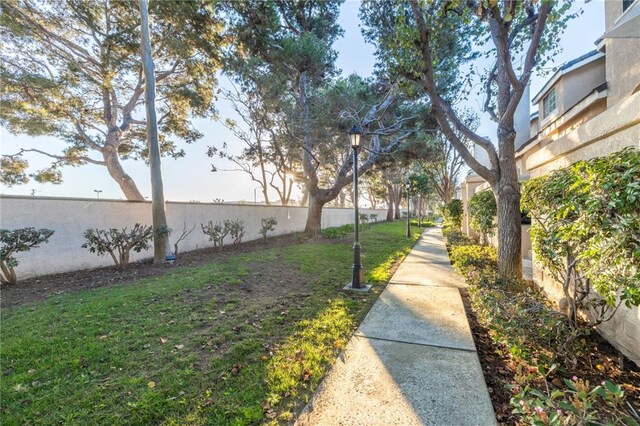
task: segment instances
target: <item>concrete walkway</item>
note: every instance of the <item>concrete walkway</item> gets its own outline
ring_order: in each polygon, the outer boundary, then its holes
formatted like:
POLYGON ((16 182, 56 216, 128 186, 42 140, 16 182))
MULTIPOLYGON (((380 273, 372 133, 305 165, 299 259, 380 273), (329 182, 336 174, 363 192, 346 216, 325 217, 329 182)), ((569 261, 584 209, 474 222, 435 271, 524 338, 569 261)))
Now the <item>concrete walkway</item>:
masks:
POLYGON ((296 422, 298 426, 309 425, 331 426, 346 425, 496 425, 495 417, 459 291, 465 285, 463 279, 451 268, 440 228, 427 229, 395 274, 358 329, 296 422))

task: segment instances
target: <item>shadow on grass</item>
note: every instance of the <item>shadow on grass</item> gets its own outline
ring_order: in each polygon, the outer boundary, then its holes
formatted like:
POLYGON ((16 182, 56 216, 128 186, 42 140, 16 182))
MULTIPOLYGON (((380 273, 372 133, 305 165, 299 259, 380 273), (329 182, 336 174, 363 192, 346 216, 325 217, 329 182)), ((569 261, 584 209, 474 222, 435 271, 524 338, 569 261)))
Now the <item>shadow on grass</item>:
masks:
MULTIPOLYGON (((223 262, 185 269, 127 285, 62 295, 34 305, 2 311, 3 342, 0 352, 3 424, 65 423, 86 424, 144 424, 157 423, 180 424, 255 424, 272 417, 285 423, 306 400, 359 322, 374 302, 380 289, 366 295, 345 294, 339 291, 350 276, 350 242, 335 244, 302 244, 231 257, 223 262)), ((386 281, 390 275, 389 269, 415 242, 404 238, 401 223, 376 225, 363 233, 364 260, 372 269, 370 275, 372 281, 386 281)))

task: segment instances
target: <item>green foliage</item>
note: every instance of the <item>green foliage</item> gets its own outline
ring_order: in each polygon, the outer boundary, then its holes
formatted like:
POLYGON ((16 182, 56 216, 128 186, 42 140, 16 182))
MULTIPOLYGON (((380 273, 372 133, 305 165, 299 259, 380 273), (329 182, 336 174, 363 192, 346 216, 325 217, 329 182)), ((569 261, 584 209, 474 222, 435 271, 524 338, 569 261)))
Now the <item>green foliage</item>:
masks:
MULTIPOLYGON (((0 20, 0 42, 3 46, 0 58, 0 84, 3 89, 0 95, 0 124, 11 133, 33 136, 52 136, 66 143, 67 147, 59 153, 52 153, 46 148, 22 150, 13 159, 18 160, 25 151, 36 152, 53 158, 52 168, 47 168, 32 175, 39 182, 59 182, 61 178, 60 166, 78 166, 90 163, 108 167, 111 172, 118 169, 111 166, 119 158, 148 159, 144 111, 139 106, 143 100, 144 86, 140 53, 140 12, 136 2, 90 2, 59 0, 43 2, 31 0, 5 0, 0 20)), ((150 2, 151 38, 154 44, 153 56, 157 74, 157 105, 161 152, 178 158, 185 153, 176 146, 177 141, 194 142, 203 135, 191 125, 191 118, 212 116, 217 71, 220 67, 220 47, 226 44, 222 21, 209 2, 186 0, 178 2, 150 2)), ((14 177, 13 183, 24 183, 28 176, 16 173, 16 163, 1 162, 3 173, 14 177)))
POLYGON ((229 233, 233 240, 233 244, 238 244, 241 242, 242 238, 245 234, 245 225, 243 221, 239 220, 235 220, 233 221, 229 221, 229 233))
POLYGON ((461 227, 463 214, 463 206, 462 201, 458 199, 454 199, 444 205, 443 209, 444 221, 444 227, 449 228, 453 231, 459 231, 461 227))
POLYGON ((130 251, 140 252, 149 249, 151 240, 153 239, 153 228, 136 223, 129 232, 126 227, 121 230, 115 228, 105 229, 89 229, 85 231, 84 236, 87 241, 81 247, 86 248, 92 253, 95 253, 101 256, 108 254, 111 256, 115 264, 118 269, 126 269, 129 263, 130 251))
POLYGON ((210 241, 214 242, 214 247, 222 248, 224 244, 224 238, 229 234, 231 222, 229 220, 225 220, 222 222, 217 222, 214 224, 211 220, 206 224, 201 223, 201 228, 204 234, 208 236, 210 241))
POLYGON ((336 239, 341 238, 354 232, 354 224, 346 224, 338 227, 330 227, 326 228, 321 231, 321 235, 326 238, 331 239, 336 239))
POLYGON ((270 232, 274 231, 277 224, 278 223, 275 217, 267 217, 269 218, 265 218, 261 219, 261 227, 259 231, 260 235, 262 235, 265 241, 266 241, 268 232, 270 232))
POLYGON ((471 228, 482 235, 483 239, 486 243, 487 236, 493 236, 496 226, 495 220, 497 213, 497 208, 495 198, 493 193, 490 189, 476 194, 469 200, 469 224, 471 228))
POLYGON ((49 238, 53 235, 54 231, 47 229, 37 229, 30 227, 12 230, 4 229, 0 229, 0 269, 2 273, 0 277, 1 284, 14 284, 18 281, 14 268, 18 266, 19 262, 15 257, 15 253, 27 252, 43 243, 48 243, 49 238))
POLYGON ((445 229, 443 226, 443 234, 446 238, 448 247, 456 246, 473 245, 476 243, 465 234, 459 231, 454 231, 450 229, 445 229))
POLYGON ((471 268, 476 269, 497 269, 497 254, 495 248, 490 246, 470 245, 463 245, 455 246, 455 245, 451 247, 450 256, 454 266, 460 273, 467 274, 471 268))
POLYGON ((640 151, 629 148, 604 157, 578 162, 571 166, 529 181, 525 184, 522 201, 523 207, 530 211, 532 219, 531 231, 533 250, 537 259, 563 287, 566 297, 570 303, 572 320, 577 327, 577 310, 586 307, 592 315, 592 324, 608 320, 621 302, 629 306, 640 306, 640 151), (587 298, 592 289, 600 298, 587 298))
POLYGON ((565 388, 542 391, 527 386, 511 399, 511 404, 514 408, 514 413, 520 414, 523 421, 535 425, 559 426, 563 425, 602 424, 639 425, 640 418, 628 412, 625 405, 626 395, 621 387, 607 380, 594 387, 588 381, 575 377, 571 380, 564 379, 565 388))
POLYGON ((565 380, 563 385, 558 385, 547 376, 559 366, 575 367, 575 356, 586 351, 585 343, 571 326, 565 315, 555 310, 542 291, 533 287, 522 281, 502 279, 497 275, 495 251, 491 247, 473 246, 451 246, 451 257, 455 268, 463 274, 470 289, 472 307, 480 324, 486 328, 497 347, 496 352, 501 356, 511 358, 517 367, 515 383, 506 387, 513 392, 511 403, 521 422, 534 425, 607 424, 614 419, 614 424, 636 424, 624 405, 625 395, 620 387, 607 381, 591 390, 589 383, 575 377, 572 381, 565 380), (541 381, 545 387, 544 392, 535 388, 541 381))
POLYGON ((24 184, 29 182, 29 177, 26 172, 28 167, 28 163, 25 159, 6 156, 0 157, 0 183, 9 187, 16 185, 24 184))

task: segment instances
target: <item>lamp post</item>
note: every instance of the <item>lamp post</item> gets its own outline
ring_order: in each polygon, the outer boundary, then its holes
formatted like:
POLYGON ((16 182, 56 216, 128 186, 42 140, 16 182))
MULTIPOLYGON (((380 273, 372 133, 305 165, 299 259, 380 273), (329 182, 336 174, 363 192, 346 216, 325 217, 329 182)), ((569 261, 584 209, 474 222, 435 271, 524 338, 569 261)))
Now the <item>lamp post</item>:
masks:
POLYGON ((100 197, 100 192, 101 194, 102 190, 97 190, 95 189, 93 190, 97 195, 98 200, 100 197))
POLYGON ((410 215, 410 192, 411 182, 410 178, 407 178, 406 186, 407 206, 407 215, 406 234, 406 238, 410 238, 411 236, 410 215))
POLYGON ((351 284, 344 289, 359 291, 368 291, 372 286, 364 284, 364 272, 361 260, 361 255, 359 239, 359 233, 358 184, 358 153, 360 146, 361 130, 358 126, 353 126, 349 133, 351 144, 353 151, 353 177, 354 193, 353 197, 354 203, 354 242, 353 249, 354 257, 351 284))

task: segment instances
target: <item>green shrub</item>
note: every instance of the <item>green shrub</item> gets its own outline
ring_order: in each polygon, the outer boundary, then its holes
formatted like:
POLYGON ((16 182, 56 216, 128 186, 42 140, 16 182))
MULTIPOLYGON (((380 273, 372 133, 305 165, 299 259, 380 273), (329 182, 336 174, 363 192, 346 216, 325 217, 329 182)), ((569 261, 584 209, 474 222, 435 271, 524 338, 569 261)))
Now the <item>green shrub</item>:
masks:
POLYGON ((463 214, 463 206, 462 201, 458 199, 454 199, 444 205, 443 209, 444 221, 444 225, 451 228, 456 231, 459 231, 461 227, 463 214))
POLYGON ((447 240, 447 245, 450 247, 454 246, 473 245, 476 243, 466 235, 458 231, 453 231, 448 229, 446 233, 443 229, 443 234, 447 240))
POLYGON ((275 226, 278 223, 275 217, 267 217, 269 218, 265 218, 261 219, 261 227, 259 231, 260 234, 262 235, 264 240, 266 241, 268 232, 274 231, 275 230, 275 226))
POLYGON ((576 163, 569 167, 555 171, 545 176, 528 181, 524 186, 522 201, 523 207, 529 211, 532 219, 531 232, 533 250, 538 261, 562 285, 570 310, 570 318, 575 328, 580 326, 577 313, 581 309, 590 310, 590 327, 610 318, 621 303, 629 307, 640 305, 640 151, 629 148, 604 157, 576 163), (601 298, 588 297, 594 290, 601 298))
POLYGON ((326 228, 321 231, 321 235, 325 238, 332 239, 336 239, 341 238, 345 236, 354 232, 354 228, 353 224, 347 224, 339 227, 330 227, 326 228))
POLYGON ((214 242, 214 247, 222 248, 224 243, 224 238, 230 233, 231 221, 226 220, 222 222, 216 222, 214 225, 212 221, 210 221, 206 224, 201 224, 201 228, 204 234, 208 236, 210 241, 214 242))
POLYGON ((457 246, 452 246, 450 256, 455 269, 461 273, 466 274, 470 268, 481 269, 489 268, 492 269, 497 269, 497 254, 495 249, 491 246, 469 245, 459 245, 457 246))
POLYGON ((37 229, 30 227, 12 230, 0 229, 0 241, 2 245, 0 249, 0 269, 2 273, 0 277, 1 284, 16 284, 17 278, 14 268, 19 264, 18 260, 14 257, 15 253, 30 251, 32 248, 36 248, 43 243, 48 243, 49 238, 53 235, 54 231, 47 229, 37 229))
POLYGON ((130 251, 140 252, 149 249, 149 244, 153 237, 153 228, 136 223, 130 232, 126 227, 121 230, 113 228, 107 230, 103 229, 89 229, 85 231, 84 235, 87 242, 80 247, 87 248, 92 253, 96 253, 100 256, 104 255, 108 253, 110 255, 118 269, 125 269, 129 263, 130 251))
POLYGON ((494 235, 496 226, 495 219, 497 212, 496 200, 492 191, 490 189, 476 194, 469 200, 469 225, 473 230, 477 232, 482 236, 483 244, 487 244, 487 238, 494 235))

